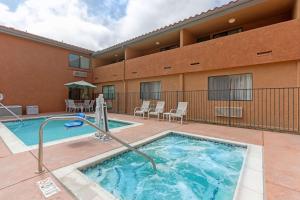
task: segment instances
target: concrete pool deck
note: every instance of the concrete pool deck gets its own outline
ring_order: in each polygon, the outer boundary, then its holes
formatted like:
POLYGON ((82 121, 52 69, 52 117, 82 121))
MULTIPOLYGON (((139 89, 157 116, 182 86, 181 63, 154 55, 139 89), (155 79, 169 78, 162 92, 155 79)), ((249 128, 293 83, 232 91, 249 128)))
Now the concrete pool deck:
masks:
MULTIPOLYGON (((207 136, 263 146, 264 178, 264 191, 266 199, 293 200, 300 199, 300 136, 273 132, 220 126, 189 122, 183 125, 175 122, 171 123, 154 119, 149 120, 125 115, 113 114, 109 114, 110 117, 125 120, 143 123, 143 125, 121 130, 117 134, 120 138, 132 143, 146 138, 162 132, 168 130, 187 132, 200 135, 207 136)), ((62 191, 46 199, 73 199, 73 197, 55 178, 51 173, 55 170, 95 156, 122 146, 113 140, 105 143, 101 143, 91 137, 81 139, 51 146, 44 148, 44 165, 47 171, 42 175, 37 175, 37 150, 33 150, 17 154, 13 154, 9 151, 4 142, 0 138, 0 199, 45 199, 39 190, 36 182, 50 176, 62 191)))

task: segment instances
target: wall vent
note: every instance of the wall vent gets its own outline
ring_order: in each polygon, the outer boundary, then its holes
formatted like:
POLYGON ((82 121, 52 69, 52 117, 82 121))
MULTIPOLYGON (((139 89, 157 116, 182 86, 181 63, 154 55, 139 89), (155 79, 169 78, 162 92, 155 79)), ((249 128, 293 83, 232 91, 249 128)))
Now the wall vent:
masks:
POLYGON ((88 73, 87 72, 77 71, 73 71, 73 76, 76 77, 82 77, 86 78, 88 75, 88 73))
POLYGON ((243 112, 241 111, 243 111, 242 107, 230 107, 232 108, 226 107, 215 107, 215 115, 219 117, 227 117, 238 118, 242 118, 243 112))
POLYGON ((267 51, 257 52, 257 56, 261 56, 268 55, 272 53, 272 50, 267 51))
POLYGON ((199 65, 201 63, 197 62, 192 63, 190 64, 191 66, 195 65, 199 65))

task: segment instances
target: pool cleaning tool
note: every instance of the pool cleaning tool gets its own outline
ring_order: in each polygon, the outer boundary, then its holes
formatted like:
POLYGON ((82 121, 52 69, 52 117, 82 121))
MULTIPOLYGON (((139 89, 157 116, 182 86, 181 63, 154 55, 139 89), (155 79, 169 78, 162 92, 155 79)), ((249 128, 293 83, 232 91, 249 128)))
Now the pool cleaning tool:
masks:
POLYGON ((12 111, 4 105, 1 103, 1 102, 4 98, 4 95, 1 93, 0 93, 0 107, 3 107, 5 109, 16 118, 21 122, 23 122, 23 120, 17 115, 12 111))
MULTIPOLYGON (((63 125, 68 128, 79 127, 83 125, 84 124, 83 121, 77 120, 74 120, 67 122, 63 125)), ((85 114, 83 113, 76 113, 75 116, 83 118, 85 118, 85 114)))

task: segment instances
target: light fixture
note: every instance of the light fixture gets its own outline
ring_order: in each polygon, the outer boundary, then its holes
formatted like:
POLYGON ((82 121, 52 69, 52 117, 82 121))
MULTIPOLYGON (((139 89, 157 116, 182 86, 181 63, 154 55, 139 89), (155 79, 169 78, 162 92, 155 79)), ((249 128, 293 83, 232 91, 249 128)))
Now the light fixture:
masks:
POLYGON ((161 43, 158 41, 154 43, 157 45, 159 45, 161 43))
POLYGON ((116 57, 118 57, 118 54, 113 55, 116 57))
POLYGON ((236 22, 236 19, 234 18, 230 18, 228 21, 228 23, 232 24, 236 22))

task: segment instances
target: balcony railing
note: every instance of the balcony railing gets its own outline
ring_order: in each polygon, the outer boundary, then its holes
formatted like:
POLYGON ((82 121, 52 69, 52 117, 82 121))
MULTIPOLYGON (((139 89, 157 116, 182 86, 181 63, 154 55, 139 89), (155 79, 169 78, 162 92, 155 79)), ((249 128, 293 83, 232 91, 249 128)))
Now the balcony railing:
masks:
MULTIPOLYGON (((209 91, 205 90, 193 91, 169 91, 157 93, 145 94, 142 96, 156 98, 151 100, 151 105, 154 109, 157 101, 165 101, 165 112, 169 112, 171 108, 176 108, 178 102, 183 101, 188 103, 188 110, 186 120, 239 127, 288 132, 296 133, 300 133, 300 88, 263 88, 247 90, 219 90, 209 91)), ((106 100, 110 108, 110 112, 126 114, 133 114, 134 108, 142 105, 141 93, 116 93, 114 99, 106 100)))

